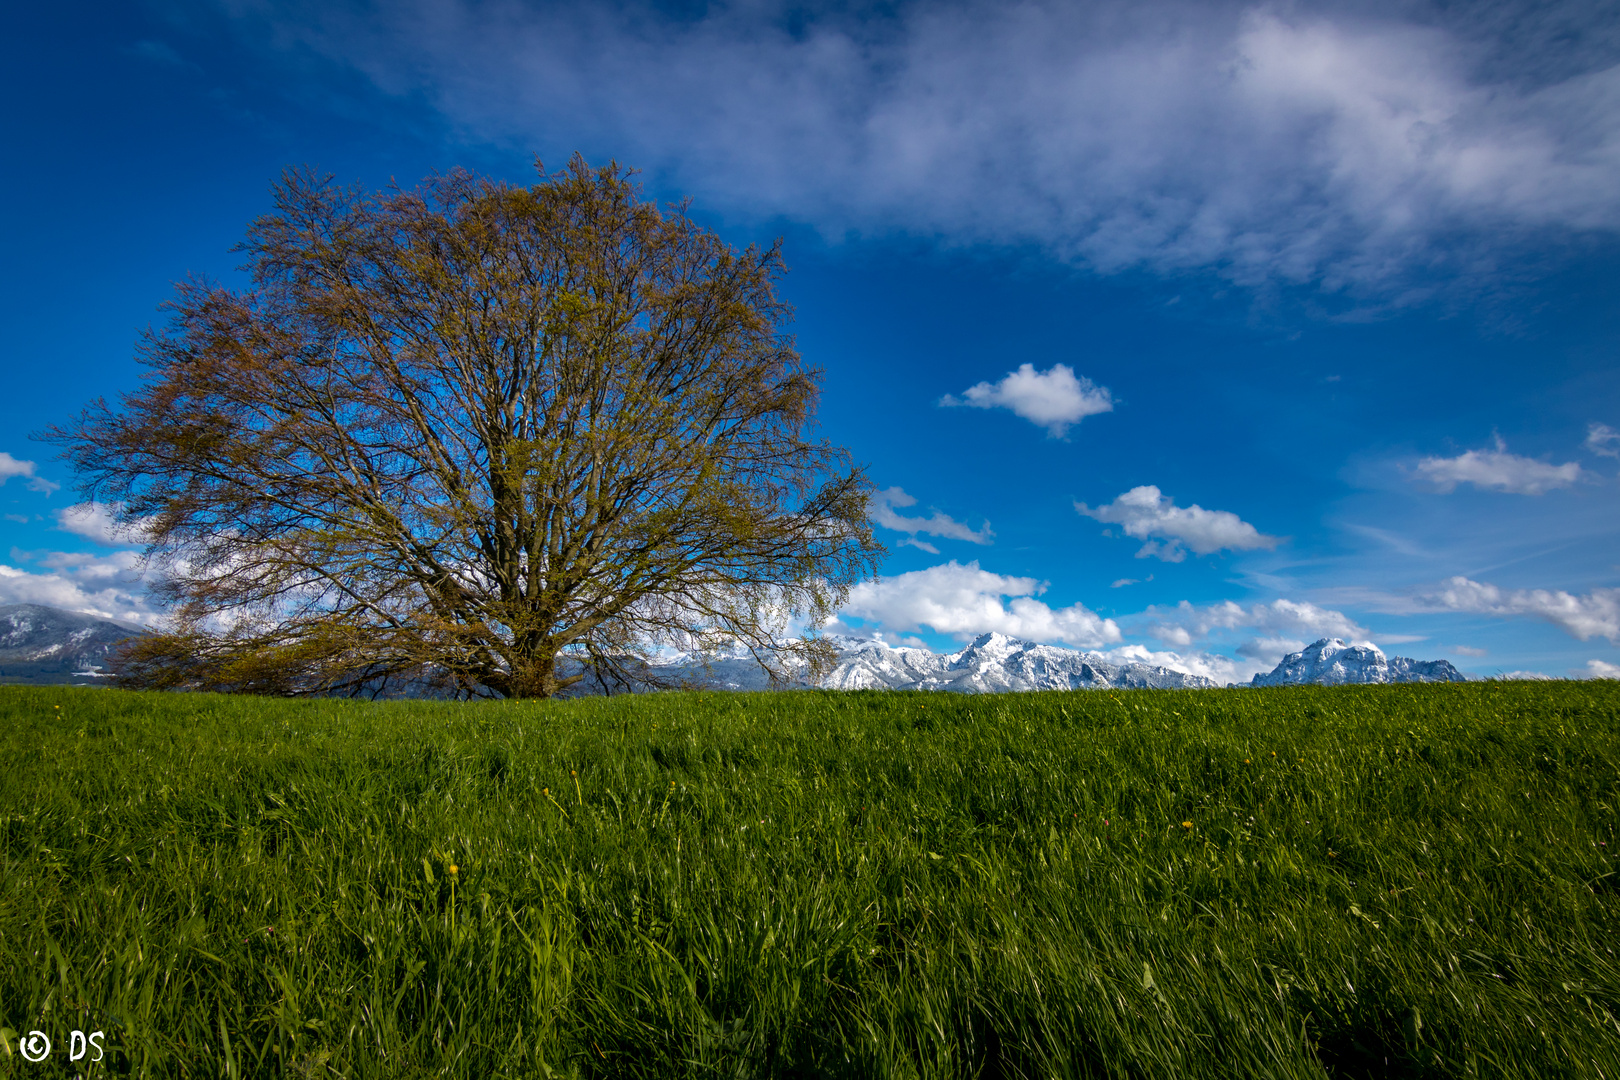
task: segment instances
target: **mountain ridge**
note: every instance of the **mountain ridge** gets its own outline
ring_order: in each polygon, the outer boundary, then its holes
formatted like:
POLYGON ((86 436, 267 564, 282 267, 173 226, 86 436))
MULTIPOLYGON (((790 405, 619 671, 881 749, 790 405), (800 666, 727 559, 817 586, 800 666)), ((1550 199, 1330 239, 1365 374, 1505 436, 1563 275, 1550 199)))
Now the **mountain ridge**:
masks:
MULTIPOLYGON (((1035 643, 997 633, 982 634, 954 653, 934 653, 926 649, 891 645, 877 639, 827 635, 841 655, 833 670, 814 685, 824 689, 894 689, 989 693, 1057 689, 1210 689, 1222 686, 1213 679, 1163 666, 1132 661, 1112 662, 1099 653, 1035 643)), ((1283 658, 1271 672, 1255 674, 1250 681, 1225 684, 1233 688, 1312 684, 1325 685, 1468 681, 1449 661, 1388 657, 1372 643, 1353 645, 1336 638, 1325 638, 1283 658)), ((731 690, 759 690, 769 688, 768 676, 751 660, 727 657, 704 664, 687 656, 652 668, 660 677, 673 682, 731 690)), ((798 688, 812 685, 801 679, 798 688)))
MULTIPOLYGON (((828 635, 839 656, 832 670, 814 683, 803 679, 787 684, 793 688, 923 690, 968 693, 987 693, 1087 689, 1210 689, 1222 685, 1207 677, 1147 662, 1110 660, 1101 653, 1038 643, 993 632, 979 635, 954 652, 939 653, 923 648, 891 645, 876 638, 828 635)), ((102 668, 117 643, 148 631, 120 621, 41 605, 0 605, 0 683, 85 683, 108 677, 102 668)), ((1466 681, 1466 677, 1446 660, 1423 661, 1385 655, 1376 645, 1325 637, 1282 659, 1272 671, 1229 686, 1252 687, 1466 681)), ((770 678, 751 657, 735 656, 711 658, 679 655, 647 665, 644 691, 668 684, 743 691, 769 689, 770 678)), ((579 693, 602 692, 601 685, 586 686, 579 693)))
POLYGON ((1467 677, 1446 660, 1420 661, 1404 657, 1388 657, 1372 643, 1351 644, 1337 637, 1320 639, 1300 651, 1286 655, 1270 673, 1255 675, 1247 685, 1254 687, 1312 684, 1329 685, 1467 681, 1467 677))

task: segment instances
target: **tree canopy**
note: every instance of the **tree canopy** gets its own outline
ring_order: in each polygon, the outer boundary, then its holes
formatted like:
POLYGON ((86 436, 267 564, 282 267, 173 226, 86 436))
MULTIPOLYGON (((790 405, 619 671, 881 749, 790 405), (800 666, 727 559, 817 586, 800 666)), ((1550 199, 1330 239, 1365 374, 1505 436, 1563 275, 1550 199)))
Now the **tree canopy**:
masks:
POLYGON ((612 684, 653 646, 748 648, 775 675, 828 662, 829 646, 799 629, 823 621, 882 555, 866 517, 870 483, 844 450, 811 437, 821 372, 804 365, 785 329, 791 313, 776 292, 784 267, 779 244, 737 251, 691 219, 684 205, 659 209, 618 164, 592 169, 579 157, 527 188, 455 171, 410 190, 365 191, 292 170, 274 187, 275 211, 253 222, 242 245, 252 287, 238 291, 197 279, 178 285, 167 328, 146 332, 138 349, 148 378, 114 407, 98 398, 71 425, 46 432, 78 470, 84 492, 142 531, 171 627, 134 645, 124 670, 136 685, 208 687, 266 693, 358 692, 428 678, 457 693, 548 697, 590 673, 612 684))

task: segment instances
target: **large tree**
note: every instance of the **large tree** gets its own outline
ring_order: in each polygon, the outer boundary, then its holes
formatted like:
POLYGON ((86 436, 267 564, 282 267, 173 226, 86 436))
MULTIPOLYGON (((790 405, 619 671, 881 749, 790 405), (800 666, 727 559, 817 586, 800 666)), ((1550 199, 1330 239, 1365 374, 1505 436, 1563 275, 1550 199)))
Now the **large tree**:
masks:
POLYGON ((734 250, 677 206, 659 210, 617 164, 593 170, 576 156, 566 169, 521 188, 456 171, 409 191, 366 192, 293 170, 275 186, 275 212, 255 221, 242 245, 253 287, 240 292, 197 280, 178 286, 169 327, 142 337, 146 382, 114 407, 98 399, 72 425, 47 432, 79 471, 86 496, 115 507, 126 524, 143 530, 173 627, 138 643, 125 668, 134 682, 285 693, 376 689, 390 680, 434 678, 460 693, 548 697, 592 670, 610 682, 638 652, 659 643, 745 646, 774 673, 827 662, 827 645, 790 629, 823 620, 882 554, 867 522, 868 481, 843 450, 810 437, 820 373, 804 365, 784 329, 790 313, 775 289, 784 269, 778 246, 734 250))

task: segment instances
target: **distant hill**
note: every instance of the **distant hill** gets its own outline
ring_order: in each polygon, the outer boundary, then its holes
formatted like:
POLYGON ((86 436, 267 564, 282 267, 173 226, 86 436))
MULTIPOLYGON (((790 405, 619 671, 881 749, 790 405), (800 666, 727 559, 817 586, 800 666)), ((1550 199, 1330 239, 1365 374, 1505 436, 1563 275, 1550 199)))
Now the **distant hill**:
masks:
POLYGON ((148 632, 132 624, 41 605, 0 605, 0 684, 91 684, 106 678, 105 668, 108 654, 119 642, 148 632))

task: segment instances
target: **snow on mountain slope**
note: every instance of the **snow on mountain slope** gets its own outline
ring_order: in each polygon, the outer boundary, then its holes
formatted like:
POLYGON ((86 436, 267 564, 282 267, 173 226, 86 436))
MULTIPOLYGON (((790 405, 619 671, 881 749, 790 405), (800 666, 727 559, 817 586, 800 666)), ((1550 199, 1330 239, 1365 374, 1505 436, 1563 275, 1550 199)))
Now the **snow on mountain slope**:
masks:
MULTIPOLYGON (((1037 644, 996 633, 983 634, 956 653, 936 653, 920 648, 894 647, 878 640, 828 636, 839 652, 839 663, 816 685, 829 689, 897 689, 989 693, 1048 689, 1173 688, 1204 688, 1218 685, 1210 679, 1142 663, 1111 664, 1099 654, 1037 644)), ((661 667, 658 673, 697 684, 729 689, 765 689, 766 677, 752 661, 726 659, 713 662, 707 671, 692 662, 661 667)))
MULTIPOLYGON (((920 648, 894 647, 878 640, 828 636, 840 654, 837 666, 816 685, 829 689, 894 689, 989 693, 1058 689, 1210 688, 1220 685, 1209 678, 1142 663, 1112 663, 1099 654, 1037 644, 991 632, 980 636, 955 653, 936 653, 920 648)), ((1254 676, 1249 686, 1465 681, 1466 677, 1445 660, 1420 661, 1404 657, 1388 657, 1371 643, 1354 645, 1337 638, 1319 640, 1300 652, 1289 655, 1272 672, 1254 676)), ((661 676, 695 685, 741 690, 767 689, 766 675, 750 660, 724 659, 713 662, 707 671, 690 661, 658 668, 661 676)))
POLYGON ((1005 692, 1050 689, 1097 689, 1153 687, 1199 688, 1217 685, 1210 679, 1140 663, 1112 664, 1098 654, 1038 644, 990 632, 976 638, 956 654, 937 654, 918 649, 893 648, 877 641, 853 643, 838 642, 842 656, 838 666, 822 685, 832 688, 874 688, 946 690, 970 693, 1005 692))
POLYGON ((41 605, 17 604, 0 606, 0 682, 47 683, 85 682, 100 675, 110 649, 122 640, 145 633, 139 628, 93 616, 41 605))
MULTIPOLYGON (((951 654, 893 646, 879 640, 828 635, 840 658, 832 671, 814 685, 829 689, 891 689, 991 693, 1058 689, 1214 688, 1219 684, 1206 677, 1140 662, 1113 663, 1099 654, 1040 644, 987 632, 951 654)), ((118 642, 143 630, 112 621, 38 605, 0 605, 0 682, 83 682, 96 676, 109 651, 118 642)), ((1465 677, 1447 661, 1388 657, 1375 646, 1325 638, 1283 659, 1272 672, 1254 676, 1248 686, 1465 681, 1465 677)), ((734 690, 769 689, 768 676, 751 658, 740 656, 715 658, 706 666, 689 656, 676 656, 650 670, 659 683, 734 690)), ((575 693, 601 692, 601 685, 582 684, 575 693)))
POLYGON ((1323 638, 1301 651, 1284 657, 1272 672, 1254 676, 1249 686, 1262 687, 1314 683, 1323 685, 1466 681, 1466 677, 1446 660, 1420 661, 1402 657, 1387 658, 1382 651, 1370 643, 1353 645, 1338 638, 1323 638))

